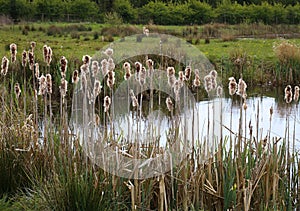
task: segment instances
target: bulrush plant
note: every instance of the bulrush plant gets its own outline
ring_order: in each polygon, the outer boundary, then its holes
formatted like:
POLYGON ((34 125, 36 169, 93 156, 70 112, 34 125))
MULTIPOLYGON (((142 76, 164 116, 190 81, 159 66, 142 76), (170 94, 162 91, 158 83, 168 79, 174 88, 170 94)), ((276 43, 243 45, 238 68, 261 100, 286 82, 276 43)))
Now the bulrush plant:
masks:
MULTIPOLYGON (((153 64, 159 64, 159 60, 148 58, 144 61, 130 60, 138 62, 123 61, 122 66, 114 64, 112 48, 104 52, 105 59, 97 62, 87 55, 83 57, 80 72, 74 69, 71 80, 67 71, 73 68, 64 56, 53 65, 60 74, 56 74, 50 65, 52 51, 44 45, 45 70, 38 59, 34 63, 33 78, 38 79, 38 84, 26 82, 29 89, 32 84, 42 98, 36 101, 36 114, 29 114, 30 106, 26 106, 28 115, 23 118, 24 113, 18 109, 18 103, 13 104, 13 109, 9 105, 9 92, 2 94, 3 111, 12 111, 11 122, 2 117, 0 124, 0 196, 7 195, 16 210, 247 210, 299 210, 299 157, 293 143, 292 154, 287 140, 270 136, 273 108, 270 111, 270 127, 267 139, 258 139, 253 136, 250 127, 245 132, 246 144, 227 144, 229 136, 221 137, 220 146, 212 149, 196 143, 193 147, 193 153, 162 175, 146 179, 126 179, 109 173, 95 164, 93 159, 88 157, 84 150, 88 149, 78 135, 79 130, 87 128, 91 125, 103 134, 113 130, 114 117, 112 113, 114 105, 113 93, 121 68, 128 86, 128 100, 131 104, 127 114, 136 109, 135 121, 141 121, 142 106, 147 103, 140 91, 155 74, 153 64), (79 114, 74 125, 69 125, 67 105, 71 105, 67 94, 74 88, 76 94, 83 97, 83 102, 78 102, 81 98, 75 97, 72 110, 79 114), (88 106, 95 103, 98 98, 102 108, 97 111, 93 106, 93 113, 88 113, 88 106), (136 87, 129 87, 134 73, 136 78, 136 87), (43 118, 38 119, 37 109, 44 112, 43 118), (55 113, 61 121, 53 121, 55 113), (105 114, 104 124, 99 116, 105 114), (89 115, 93 116, 92 121, 86 119, 89 115), (42 125, 39 129, 36 124, 42 125), (69 143, 68 147, 62 147, 69 143)), ((176 120, 178 107, 184 100, 181 94, 190 81, 197 93, 205 89, 210 97, 216 96, 220 98, 225 91, 217 81, 217 71, 211 71, 203 79, 197 70, 192 71, 193 66, 189 65, 185 70, 181 69, 176 73, 175 68, 165 68, 166 76, 164 83, 168 86, 172 95, 162 95, 165 108, 171 116, 171 128, 175 134, 179 131, 176 120)), ((129 157, 141 158, 150 155, 154 158, 167 150, 156 141, 151 140, 144 144, 136 142, 141 137, 122 137, 121 133, 117 136, 102 136, 107 147, 113 146, 129 157), (126 138, 130 144, 124 143, 126 138)), ((248 111, 249 101, 246 97, 246 82, 240 79, 238 84, 232 76, 227 87, 230 95, 240 94, 242 112, 248 111)), ((299 102, 299 87, 287 86, 284 95, 289 107, 299 102)), ((15 100, 21 100, 25 91, 22 76, 11 90, 15 100)), ((11 62, 7 58, 3 57, 1 67, 4 81, 11 62)), ((166 143, 176 142, 185 143, 184 137, 173 135, 166 143)), ((150 95, 154 103, 153 109, 156 109, 157 91, 150 95)), ((28 89, 26 94, 31 99, 35 99, 36 93, 28 89)), ((231 120, 230 131, 239 130, 240 125, 233 125, 231 120)), ((93 137, 92 132, 81 136, 92 138, 97 142, 97 136, 93 137)), ((29 52, 38 53, 34 44, 29 52)), ((233 139, 237 141, 242 134, 235 134, 233 139)), ((208 127, 212 127, 211 117, 208 127)), ((142 128, 137 128, 140 136, 142 128)), ((4 87, 11 84, 1 83, 4 87)), ((26 60, 20 62, 31 62, 26 60)))

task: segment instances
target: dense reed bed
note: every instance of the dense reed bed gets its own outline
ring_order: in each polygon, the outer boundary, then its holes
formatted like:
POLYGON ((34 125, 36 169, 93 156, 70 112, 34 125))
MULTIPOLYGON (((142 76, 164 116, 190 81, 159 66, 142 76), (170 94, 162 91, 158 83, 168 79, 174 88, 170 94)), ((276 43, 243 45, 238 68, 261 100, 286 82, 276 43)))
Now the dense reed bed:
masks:
MULTIPOLYGON (((230 96, 238 95, 240 102, 240 118, 239 125, 224 126, 220 121, 221 129, 231 131, 231 136, 216 136, 213 129, 212 137, 205 137, 203 141, 193 137, 194 142, 190 146, 192 151, 169 170, 149 178, 130 177, 126 178, 111 173, 95 163, 98 147, 93 145, 98 139, 115 148, 122 148, 126 156, 135 158, 156 156, 167 149, 169 142, 178 142, 179 151, 187 147, 186 137, 178 135, 178 108, 183 108, 180 103, 188 93, 181 87, 185 86, 192 89, 196 97, 213 95, 220 99, 224 88, 218 84, 217 71, 211 70, 204 77, 190 66, 184 66, 183 70, 174 65, 162 70, 167 74, 164 82, 174 95, 165 94, 151 88, 150 92, 142 91, 147 79, 152 84, 151 76, 154 72, 154 64, 160 60, 142 59, 135 61, 125 61, 121 64, 115 64, 113 58, 114 51, 109 48, 104 53, 106 58, 98 62, 87 55, 83 56, 80 71, 69 70, 67 58, 63 57, 53 64, 51 46, 43 46, 43 61, 35 62, 36 44, 32 41, 29 52, 24 51, 21 56, 17 53, 17 45, 11 45, 11 59, 3 57, 1 69, 1 87, 0 162, 0 209, 13 210, 247 210, 299 210, 299 158, 294 139, 271 137, 262 137, 260 131, 252 131, 252 125, 243 118, 247 108, 246 82, 241 77, 237 83, 235 78, 231 77, 228 85, 230 96), (142 110, 146 98, 151 103, 147 109, 151 111, 157 106, 164 107, 172 125, 165 148, 156 142, 148 142, 142 145, 134 135, 126 137, 114 134, 116 109, 119 105, 114 97, 115 85, 121 80, 120 71, 124 80, 137 81, 133 90, 125 89, 126 109, 134 114, 138 132, 142 118, 148 114, 142 110), (93 128, 89 135, 84 134, 86 127, 93 128), (59 72, 53 72, 53 65, 59 65, 59 72), (77 97, 71 98, 69 92, 74 92, 77 97), (91 113, 87 113, 88 106, 92 107, 91 113), (102 83, 97 79, 102 74, 102 83), (86 136, 93 141, 87 143, 86 136), (82 105, 75 101, 82 99, 82 105), (87 149, 93 154, 87 156, 87 149), (208 139, 213 141, 208 145, 208 139)), ((285 90, 285 99, 288 105, 298 101, 299 89, 288 86, 285 90)), ((257 120, 262 115, 269 115, 271 131, 273 107, 268 114, 262 114, 257 109, 257 120)), ((286 134, 293 133, 287 125, 286 134)), ((197 121, 197 115, 192 113, 193 120, 197 121)), ((209 124, 207 131, 216 126, 209 124)))

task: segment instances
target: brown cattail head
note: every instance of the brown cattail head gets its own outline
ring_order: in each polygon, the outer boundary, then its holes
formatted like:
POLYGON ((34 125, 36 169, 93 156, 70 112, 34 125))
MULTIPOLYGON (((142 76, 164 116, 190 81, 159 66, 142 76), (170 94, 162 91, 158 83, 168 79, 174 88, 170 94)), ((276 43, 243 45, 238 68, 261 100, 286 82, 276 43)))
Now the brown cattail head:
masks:
POLYGON ((91 57, 88 55, 84 55, 82 59, 83 63, 84 64, 89 66, 91 62, 91 57))
POLYGON ((112 89, 114 84, 115 84, 115 72, 111 71, 108 71, 107 86, 111 89, 112 89))
POLYGON ((27 52, 24 50, 22 54, 22 66, 25 67, 27 63, 28 58, 27 57, 27 52))
POLYGON ((240 77, 238 85, 238 89, 237 94, 241 96, 245 99, 247 95, 246 94, 247 85, 243 79, 241 78, 240 77))
POLYGON ((286 101, 286 103, 291 103, 293 98, 292 89, 293 88, 289 85, 287 85, 284 91, 285 91, 285 98, 284 98, 286 101))
POLYGON ((52 53, 53 53, 51 48, 49 45, 47 48, 48 54, 47 52, 46 62, 49 67, 52 60, 52 53))
POLYGON ((210 73, 211 76, 215 78, 217 78, 217 71, 215 70, 211 70, 210 73))
POLYGON ((101 68, 103 76, 105 76, 107 74, 108 70, 108 63, 107 59, 103 59, 101 62, 101 68))
POLYGON ((142 64, 139 62, 135 62, 135 67, 136 69, 135 78, 138 82, 139 80, 139 75, 142 68, 142 64))
POLYGON ((64 99, 66 95, 67 91, 67 84, 68 84, 67 80, 66 80, 63 78, 61 78, 61 83, 59 87, 61 96, 64 104, 64 99))
POLYGON ((29 66, 30 70, 32 70, 33 72, 34 68, 34 63, 35 65, 34 59, 34 55, 33 51, 28 51, 28 56, 29 66))
POLYGON ((191 67, 189 66, 188 65, 185 69, 185 77, 187 81, 190 80, 191 74, 191 67))
POLYGON ((125 62, 123 65, 123 67, 125 70, 125 72, 124 79, 127 80, 131 77, 131 67, 129 62, 125 62))
POLYGON ((229 87, 229 93, 231 96, 235 94, 237 90, 237 85, 236 81, 234 77, 230 77, 229 80, 229 84, 228 89, 229 87))
POLYGON ((45 45, 43 47, 43 54, 44 62, 48 63, 47 62, 48 52, 48 47, 49 46, 45 45))
POLYGON ((96 79, 94 83, 94 87, 93 92, 95 98, 100 94, 102 86, 101 85, 100 81, 96 79))
POLYGON ((92 61, 92 76, 94 77, 99 73, 99 69, 100 69, 98 61, 92 61))
POLYGON ((14 43, 13 42, 10 46, 11 60, 11 61, 13 64, 16 60, 17 49, 17 45, 14 43))
POLYGON ((107 48, 104 53, 109 57, 111 57, 113 54, 113 49, 111 48, 107 48))
POLYGON ((7 57, 4 56, 2 59, 1 68, 1 74, 5 76, 7 74, 9 65, 9 59, 8 61, 7 57))
POLYGON ((167 70, 168 77, 171 76, 175 75, 175 71, 174 67, 168 67, 167 70))
POLYGON ((39 88, 38 95, 45 95, 47 92, 47 84, 46 77, 42 74, 39 78, 39 88))
POLYGON ((132 101, 132 106, 134 107, 138 107, 139 105, 138 101, 134 94, 133 90, 131 88, 130 92, 130 96, 132 101))
POLYGON ((18 99, 21 93, 21 91, 19 83, 16 83, 14 87, 15 94, 17 98, 18 99))
POLYGON ((39 64, 37 63, 35 63, 34 67, 35 65, 35 76, 38 80, 39 77, 39 73, 40 75, 39 70, 39 64))
POLYGON ((173 87, 176 81, 175 72, 175 71, 174 67, 168 67, 167 70, 168 83, 170 87, 173 87))
POLYGON ((79 80, 78 71, 79 70, 74 70, 72 78, 72 83, 77 84, 79 80))
POLYGON ((208 93, 209 92, 213 89, 213 85, 212 82, 214 79, 210 74, 208 76, 207 74, 204 78, 204 83, 205 89, 208 93))
POLYGON ((181 88, 184 84, 184 82, 186 79, 183 71, 179 71, 178 75, 179 73, 178 79, 181 86, 181 88))
POLYGON ((294 101, 297 102, 298 102, 299 98, 299 86, 295 86, 294 91, 294 101))
POLYGON ((104 112, 108 112, 111 104, 111 100, 109 96, 105 96, 103 105, 104 107, 104 112))
POLYGON ((112 58, 109 58, 108 61, 108 71, 114 71, 115 67, 115 64, 112 58))
POLYGON ((173 110, 173 103, 171 98, 169 97, 166 98, 166 103, 167 107, 170 112, 173 110))
POLYGON ((270 109, 270 116, 274 115, 273 114, 273 106, 271 106, 270 109))
POLYGON ((32 41, 31 40, 30 45, 32 51, 33 53, 36 46, 36 42, 32 41))
POLYGON ((154 69, 154 64, 153 60, 149 59, 146 61, 146 62, 148 69, 148 75, 151 76, 153 75, 154 69))
POLYGON ((144 67, 143 66, 140 72, 139 78, 139 82, 142 87, 146 82, 146 68, 144 67))
POLYGON ((223 88, 220 86, 218 86, 217 89, 217 97, 221 97, 223 93, 223 88))
POLYGON ((67 60, 63 55, 60 60, 60 65, 61 77, 64 78, 66 77, 67 67, 68 61, 67 60))
POLYGON ((193 82, 194 87, 199 87, 200 85, 200 78, 198 74, 197 75, 196 73, 195 78, 193 82))
POLYGON ((52 94, 52 78, 51 74, 46 74, 47 89, 47 93, 52 94))

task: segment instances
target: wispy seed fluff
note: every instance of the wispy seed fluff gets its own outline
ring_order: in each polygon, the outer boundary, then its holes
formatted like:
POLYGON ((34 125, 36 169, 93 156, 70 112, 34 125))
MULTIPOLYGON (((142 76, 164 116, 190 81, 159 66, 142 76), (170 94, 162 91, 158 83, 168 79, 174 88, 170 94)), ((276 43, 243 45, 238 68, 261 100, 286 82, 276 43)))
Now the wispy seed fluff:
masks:
POLYGON ((99 73, 99 69, 100 69, 98 61, 93 61, 92 64, 92 76, 94 77, 99 73))
POLYGON ((175 72, 175 71, 174 67, 168 67, 167 70, 168 83, 170 87, 173 87, 176 81, 175 72))
POLYGON ((52 78, 51 74, 46 74, 47 89, 47 92, 50 94, 52 94, 52 78))
POLYGON ((110 97, 109 96, 105 96, 103 105, 104 109, 104 112, 108 112, 110 107, 111 101, 110 97))
POLYGON ((187 81, 190 80, 191 74, 191 67, 189 66, 188 65, 185 69, 185 77, 187 81))
POLYGON ((45 95, 47 92, 47 84, 46 77, 42 74, 39 78, 39 88, 38 95, 45 95))
POLYGON ((7 57, 4 56, 2 59, 1 68, 1 74, 5 76, 6 75, 8 71, 9 61, 7 58, 7 57))
POLYGON ((60 65, 61 77, 64 78, 66 77, 67 67, 68 62, 66 58, 64 57, 66 56, 62 56, 60 60, 60 65))
POLYGON ((289 85, 287 85, 284 91, 285 93, 285 97, 284 98, 286 101, 286 103, 291 103, 293 98, 292 89, 293 88, 289 85))
POLYGON ((154 72, 154 63, 152 59, 148 59, 146 62, 146 64, 148 68, 148 76, 152 76, 154 72))
POLYGON ((27 55, 27 51, 24 50, 22 53, 22 65, 24 68, 27 64, 27 59, 28 61, 27 55))
POLYGON ((13 64, 16 60, 17 49, 17 45, 14 43, 13 42, 10 46, 11 60, 11 61, 13 64))
POLYGON ((144 67, 143 66, 140 72, 139 79, 140 86, 143 86, 146 82, 146 68, 144 67))
POLYGON ((35 76, 38 80, 39 76, 40 73, 39 72, 39 64, 37 63, 35 63, 35 76))
POLYGON ((100 94, 102 86, 101 85, 100 81, 96 79, 94 83, 94 87, 93 92, 95 98, 100 94))
POLYGON ((61 96, 62 98, 63 104, 64 102, 64 101, 67 91, 67 87, 68 81, 63 78, 61 78, 61 83, 59 87, 61 96))
POLYGON ((112 89, 114 84, 115 84, 115 72, 111 71, 108 71, 108 72, 107 76, 108 74, 107 81, 107 86, 111 89, 112 89))
POLYGON ((138 101, 134 94, 133 90, 131 88, 130 92, 130 96, 132 101, 132 106, 134 107, 138 107, 139 105, 138 101))
POLYGON ((234 77, 230 77, 229 80, 229 86, 228 84, 229 93, 231 96, 235 94, 237 90, 237 85, 236 81, 234 77))
POLYGON ((247 85, 244 80, 240 78, 239 81, 238 85, 238 89, 237 94, 241 96, 245 99, 247 96, 246 92, 247 86, 247 85))
POLYGON ((18 99, 21 93, 21 91, 19 83, 16 83, 14 87, 15 94, 17 98, 18 99))
POLYGON ((169 97, 166 98, 166 103, 167 107, 170 112, 173 110, 173 103, 171 98, 169 97))
POLYGON ((101 62, 101 68, 103 76, 107 76, 106 75, 108 71, 108 63, 107 59, 103 59, 101 62))
POLYGON ((28 51, 28 56, 29 66, 30 70, 32 70, 33 72, 34 68, 34 63, 35 65, 34 58, 34 53, 32 51, 28 51))
POLYGON ((139 80, 139 75, 142 68, 142 64, 139 62, 135 62, 135 69, 136 67, 135 78, 138 82, 139 80))
POLYGON ((125 71, 124 79, 127 80, 131 77, 131 67, 129 62, 125 62, 123 65, 123 67, 125 71))
POLYGON ((111 57, 113 54, 113 49, 111 48, 107 48, 104 53, 109 57, 111 57))
POLYGON ((79 70, 74 70, 72 77, 72 83, 77 84, 79 80, 78 71, 79 70))
POLYGON ((299 98, 299 86, 295 86, 294 91, 294 101, 297 102, 298 102, 299 98))

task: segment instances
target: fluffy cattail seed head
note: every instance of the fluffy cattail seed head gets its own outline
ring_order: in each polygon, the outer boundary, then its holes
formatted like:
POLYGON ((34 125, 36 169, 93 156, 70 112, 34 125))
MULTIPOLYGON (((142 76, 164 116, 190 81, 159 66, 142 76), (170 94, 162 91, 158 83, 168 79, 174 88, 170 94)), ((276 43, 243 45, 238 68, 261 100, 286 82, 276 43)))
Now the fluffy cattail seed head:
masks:
POLYGON ((33 52, 36 46, 36 42, 32 41, 31 40, 30 44, 31 49, 33 52))
POLYGON ((229 80, 229 84, 228 89, 229 87, 229 93, 230 95, 234 95, 235 94, 237 89, 237 85, 236 81, 234 77, 230 77, 229 80))
POLYGON ((48 52, 48 47, 49 46, 45 45, 43 47, 43 54, 44 62, 48 63, 47 62, 48 52))
POLYGON ((140 70, 139 81, 140 85, 143 86, 146 82, 146 68, 144 67, 143 66, 141 72, 140 70))
POLYGON ((60 65, 61 77, 65 78, 66 77, 67 67, 68 62, 66 58, 63 56, 62 56, 60 60, 60 65))
POLYGON ((146 61, 146 62, 148 69, 148 75, 151 76, 152 76, 152 75, 154 71, 154 64, 153 60, 149 59, 146 61))
POLYGON ((46 62, 49 67, 52 60, 52 52, 53 54, 51 47, 49 46, 48 45, 47 50, 48 52, 46 58, 46 62))
POLYGON ((194 87, 199 87, 200 85, 200 78, 198 74, 197 75, 196 73, 195 78, 193 82, 194 87))
POLYGON ((115 72, 111 71, 108 71, 107 86, 111 89, 112 89, 114 84, 115 84, 115 72))
POLYGON ((213 85, 212 82, 214 79, 210 74, 208 76, 207 74, 204 78, 204 83, 205 89, 208 93, 209 92, 213 89, 213 85))
POLYGON ((42 74, 39 78, 39 88, 38 95, 45 95, 47 92, 47 84, 46 77, 42 74))
POLYGON ((167 107, 170 112, 173 110, 173 103, 171 98, 169 97, 166 98, 166 103, 167 107))
POLYGON ((34 67, 35 65, 35 76, 38 80, 39 76, 39 64, 37 63, 35 63, 34 67))
POLYGON ((113 54, 113 49, 111 48, 107 48, 104 53, 109 57, 111 57, 113 54))
POLYGON ((110 97, 108 96, 107 95, 104 99, 104 103, 103 104, 104 108, 104 112, 108 112, 110 107, 111 101, 110 97))
POLYGON ((10 46, 11 60, 11 61, 13 64, 16 60, 17 49, 17 45, 14 43, 13 42, 10 46))
POLYGON ((108 61, 105 59, 104 58, 101 62, 101 68, 103 76, 105 76, 107 74, 108 70, 108 61))
POLYGON ((52 78, 51 74, 46 74, 47 89, 47 92, 50 94, 52 94, 52 78))
POLYGON ((211 76, 215 78, 217 78, 217 71, 215 70, 211 70, 210 73, 211 76))
POLYGON ((14 87, 15 94, 17 98, 18 99, 21 93, 21 91, 19 83, 16 83, 14 87))
POLYGON ((123 67, 125 70, 125 72, 124 79, 127 80, 131 77, 131 67, 129 62, 125 62, 123 65, 123 67))
POLYGON ((237 94, 243 97, 244 98, 246 98, 247 95, 246 94, 247 85, 244 80, 240 78, 239 81, 238 85, 238 89, 237 94))
POLYGON ((24 50, 22 53, 22 66, 25 67, 27 63, 28 58, 27 57, 27 52, 24 50))
POLYGON ((188 65, 185 69, 185 76, 186 80, 190 80, 191 74, 191 67, 189 66, 188 65))
POLYGON ((34 63, 35 65, 34 59, 34 55, 33 51, 28 51, 28 56, 29 66, 30 70, 32 70, 33 72, 34 68, 34 63))
POLYGON ((115 64, 112 58, 109 58, 108 61, 108 71, 114 71, 115 67, 115 64))
POLYGON ((135 67, 136 69, 135 78, 138 82, 139 80, 139 75, 142 68, 142 64, 139 62, 135 62, 135 67))
POLYGON ((98 61, 93 61, 92 64, 92 76, 95 77, 98 73, 100 68, 99 65, 98 61))
POLYGON ((64 101, 67 91, 67 84, 68 84, 67 80, 66 80, 63 78, 61 78, 61 83, 59 87, 61 96, 64 103, 64 101))
POLYGON ((77 84, 79 80, 78 71, 79 70, 74 70, 72 77, 72 83, 77 84))
POLYGON ((101 85, 100 81, 96 79, 94 83, 94 87, 93 91, 95 99, 99 94, 100 94, 102 86, 101 85))
POLYGON ((294 91, 294 101, 297 102, 298 102, 299 98, 299 86, 295 86, 294 91))
POLYGON ((285 91, 285 98, 284 98, 286 101, 286 103, 291 103, 293 98, 292 89, 293 88, 289 85, 287 85, 284 91, 285 91))
POLYGON ((7 57, 4 56, 2 59, 1 68, 1 74, 5 76, 6 75, 8 71, 9 61, 7 58, 7 57))
POLYGON ((220 86, 218 86, 217 89, 217 97, 221 97, 223 93, 223 88, 220 86))
POLYGON ((91 62, 91 57, 88 55, 84 55, 82 59, 84 65, 85 64, 89 66, 91 62))

